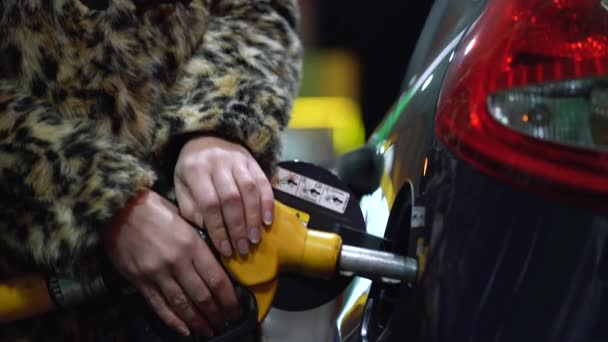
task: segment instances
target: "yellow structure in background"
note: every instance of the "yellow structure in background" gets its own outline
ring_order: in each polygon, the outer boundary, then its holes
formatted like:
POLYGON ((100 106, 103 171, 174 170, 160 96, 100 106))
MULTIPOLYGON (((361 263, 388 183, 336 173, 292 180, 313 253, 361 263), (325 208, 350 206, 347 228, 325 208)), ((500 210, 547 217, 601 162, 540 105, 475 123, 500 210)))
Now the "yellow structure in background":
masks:
POLYGON ((332 130, 332 139, 335 153, 338 155, 342 154, 359 146, 365 142, 365 136, 363 123, 361 119, 360 108, 356 101, 345 97, 301 97, 296 99, 289 128, 298 129, 310 129, 327 128, 332 130))
POLYGON ((322 72, 321 79, 322 83, 321 90, 324 96, 343 96, 355 99, 359 99, 359 90, 360 74, 358 61, 352 53, 346 50, 340 49, 329 49, 323 51, 321 60, 319 64, 322 72))
POLYGON ((365 142, 365 133, 359 101, 359 64, 355 56, 346 50, 340 49, 331 49, 323 50, 307 49, 304 64, 303 80, 300 94, 295 103, 289 128, 298 129, 331 129, 335 154, 339 155, 357 147, 365 142))

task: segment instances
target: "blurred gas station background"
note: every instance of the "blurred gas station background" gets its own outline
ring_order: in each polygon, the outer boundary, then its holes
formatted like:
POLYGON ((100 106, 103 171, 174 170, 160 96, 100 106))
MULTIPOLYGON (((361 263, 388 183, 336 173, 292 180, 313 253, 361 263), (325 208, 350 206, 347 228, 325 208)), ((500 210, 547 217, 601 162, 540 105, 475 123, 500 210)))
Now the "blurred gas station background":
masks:
MULTIPOLYGON (((410 55, 432 4, 431 0, 418 1, 394 0, 371 1, 367 0, 300 0, 301 12, 301 35, 305 50, 301 87, 293 109, 291 122, 283 137, 284 141, 283 160, 299 160, 313 163, 331 169, 340 155, 365 143, 367 139, 396 99, 400 91, 410 55)), ((321 307, 304 312, 288 312, 272 308, 262 328, 263 341, 284 342, 335 341, 337 325, 346 299, 344 295, 321 307)))
POLYGON ((300 0, 301 12, 301 35, 305 48, 302 82, 299 95, 294 106, 291 123, 284 137, 284 146, 283 160, 297 159, 312 162, 325 167, 331 167, 337 156, 364 143, 398 95, 408 60, 432 3, 430 0, 418 2, 399 0, 384 0, 377 2, 361 0, 300 0))

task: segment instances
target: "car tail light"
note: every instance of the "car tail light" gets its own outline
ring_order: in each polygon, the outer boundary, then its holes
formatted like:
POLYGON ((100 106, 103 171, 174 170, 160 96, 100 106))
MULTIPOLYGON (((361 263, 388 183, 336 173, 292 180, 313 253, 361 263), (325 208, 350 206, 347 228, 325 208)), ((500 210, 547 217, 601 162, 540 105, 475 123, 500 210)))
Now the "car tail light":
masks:
POLYGON ((454 57, 444 83, 438 106, 436 129, 439 136, 454 153, 484 172, 533 191, 569 199, 608 209, 608 7, 603 0, 496 0, 490 1, 484 12, 472 26, 454 57))

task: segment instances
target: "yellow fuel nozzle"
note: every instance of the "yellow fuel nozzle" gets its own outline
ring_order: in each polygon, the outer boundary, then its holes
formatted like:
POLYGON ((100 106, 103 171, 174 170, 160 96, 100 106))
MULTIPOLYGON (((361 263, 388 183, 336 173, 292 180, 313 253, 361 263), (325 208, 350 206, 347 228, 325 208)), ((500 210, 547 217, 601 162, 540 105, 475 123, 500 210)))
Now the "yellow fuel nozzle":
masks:
MULTIPOLYGON (((286 271, 321 278, 330 279, 339 271, 381 281, 398 282, 415 280, 418 269, 417 261, 412 258, 400 256, 395 254, 347 245, 343 245, 341 237, 337 234, 309 229, 302 224, 291 208, 275 201, 275 216, 272 225, 261 231, 262 238, 260 243, 252 248, 252 252, 247 256, 236 255, 230 258, 222 258, 222 263, 233 278, 252 292, 256 300, 258 308, 257 320, 261 323, 268 313, 277 290, 279 273, 286 271)), ((53 282, 45 275, 32 274, 28 276, 0 282, 0 324, 9 323, 17 320, 31 317, 62 307, 76 304, 106 291, 100 274, 83 283, 68 278, 53 282), (53 301, 48 284, 53 284, 52 288, 62 293, 59 297, 65 299, 63 303, 53 301)))
POLYGON ((270 309, 277 288, 279 272, 290 271, 315 277, 330 278, 335 275, 342 244, 342 238, 336 234, 307 229, 292 212, 287 206, 275 201, 275 213, 272 225, 262 230, 262 238, 260 243, 254 247, 249 255, 244 257, 239 255, 228 258, 222 258, 222 263, 231 274, 233 278, 250 289, 256 298, 258 306, 258 321, 261 322, 265 317, 270 309))
POLYGON ((56 307, 50 296, 46 278, 41 274, 30 274, 0 283, 0 324, 7 323, 39 315, 55 309, 56 307))

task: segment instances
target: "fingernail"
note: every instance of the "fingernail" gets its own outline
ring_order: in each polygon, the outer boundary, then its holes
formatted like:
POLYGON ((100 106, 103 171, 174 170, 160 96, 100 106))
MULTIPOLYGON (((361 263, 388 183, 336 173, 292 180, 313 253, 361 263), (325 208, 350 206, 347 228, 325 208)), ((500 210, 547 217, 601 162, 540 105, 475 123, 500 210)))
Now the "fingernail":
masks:
POLYGON ((260 242, 260 231, 257 227, 253 227, 249 229, 248 234, 249 238, 252 243, 256 244, 260 242))
POLYGON ((182 326, 180 328, 179 326, 179 331, 181 335, 188 337, 186 336, 190 336, 190 332, 186 327, 182 326))
POLYGON ((232 249, 230 244, 229 241, 225 240, 221 242, 220 247, 220 251, 224 257, 231 257, 232 255, 232 249))
POLYGON ((246 239, 242 239, 238 241, 238 248, 241 255, 247 255, 249 252, 249 244, 246 239))
POLYGON ((272 224, 272 213, 268 210, 264 212, 264 214, 263 218, 264 224, 268 226, 272 224))

